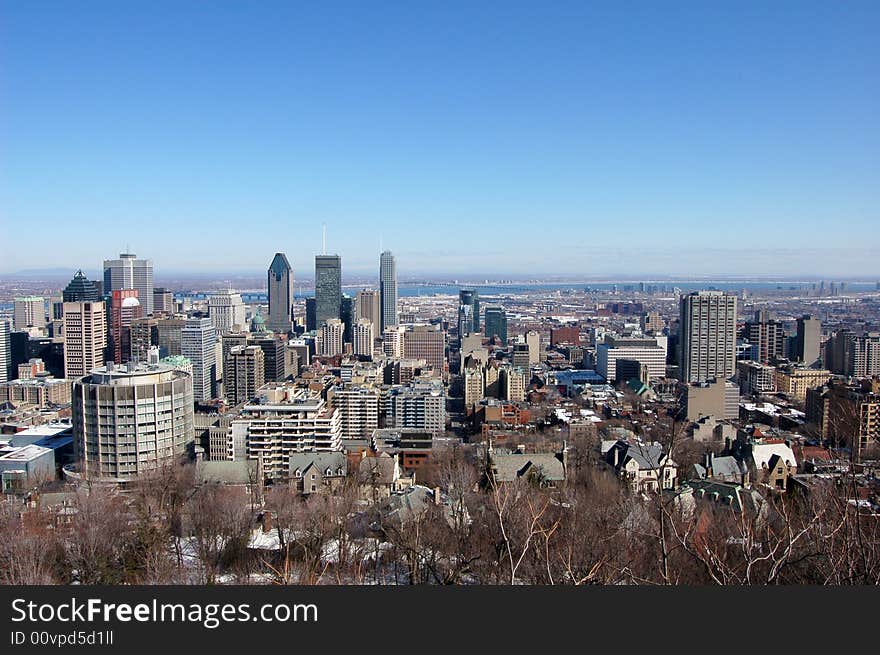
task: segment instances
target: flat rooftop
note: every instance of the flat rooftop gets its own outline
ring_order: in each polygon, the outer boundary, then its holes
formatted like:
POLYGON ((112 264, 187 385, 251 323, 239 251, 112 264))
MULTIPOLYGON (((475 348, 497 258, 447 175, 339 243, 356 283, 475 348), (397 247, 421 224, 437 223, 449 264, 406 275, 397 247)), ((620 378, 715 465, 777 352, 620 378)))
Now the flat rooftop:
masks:
POLYGON ((17 448, 1 456, 0 461, 31 461, 53 451, 51 449, 31 444, 20 448, 17 448))

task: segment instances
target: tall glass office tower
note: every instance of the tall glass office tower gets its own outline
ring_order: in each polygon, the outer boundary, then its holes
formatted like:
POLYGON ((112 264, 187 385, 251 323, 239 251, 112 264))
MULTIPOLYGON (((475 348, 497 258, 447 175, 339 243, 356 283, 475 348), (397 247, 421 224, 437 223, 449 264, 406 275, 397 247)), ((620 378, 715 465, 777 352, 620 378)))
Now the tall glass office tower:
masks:
POLYGON ((480 317, 479 298, 477 290, 467 289, 461 289, 459 293, 459 306, 458 321, 459 337, 480 331, 480 317))
POLYGON ((337 255, 316 255, 315 260, 315 310, 316 328, 320 328, 328 319, 340 319, 342 298, 341 285, 341 257, 337 255))
POLYGON ((268 270, 267 277, 269 308, 269 314, 266 323, 266 327, 276 333, 286 334, 292 329, 291 310, 293 295, 293 278, 290 264, 284 253, 276 253, 268 270))
POLYGON ((390 251, 384 251, 380 257, 380 291, 381 319, 380 334, 386 327, 398 325, 397 303, 398 299, 396 268, 395 258, 390 251))

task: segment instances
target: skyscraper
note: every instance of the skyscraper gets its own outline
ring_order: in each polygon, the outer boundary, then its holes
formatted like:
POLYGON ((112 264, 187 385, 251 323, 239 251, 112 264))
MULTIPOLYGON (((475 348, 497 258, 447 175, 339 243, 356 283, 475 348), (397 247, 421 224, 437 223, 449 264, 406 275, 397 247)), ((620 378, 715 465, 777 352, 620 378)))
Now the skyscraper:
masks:
POLYGON ((361 356, 372 357, 374 349, 375 334, 373 322, 365 318, 360 318, 355 324, 353 330, 353 354, 361 356))
POLYGON ((355 299, 344 294, 341 301, 340 312, 340 319, 342 320, 344 328, 343 339, 344 343, 352 343, 352 331, 355 318, 355 299))
MULTIPOLYGON (((208 298, 208 312, 212 322, 219 334, 244 330, 246 326, 246 309, 240 294, 231 289, 216 291, 208 298)), ((270 303, 270 320, 271 318, 271 301, 270 303)))
POLYGON ((173 292, 165 288, 153 288, 153 315, 164 314, 173 314, 175 310, 175 304, 173 294, 173 292))
POLYGON ((433 367, 435 376, 441 375, 444 367, 445 357, 445 334, 438 326, 422 324, 408 326, 403 335, 403 357, 410 359, 424 359, 429 366, 433 367))
POLYGON ((821 321, 809 315, 805 315, 797 319, 797 329, 795 343, 795 357, 809 367, 813 366, 819 362, 820 358, 821 326, 821 321))
POLYGON ((386 357, 393 358, 399 358, 403 357, 403 345, 405 328, 402 326, 392 326, 385 329, 383 333, 383 350, 386 357))
POLYGON ((148 361, 148 356, 150 351, 154 346, 158 348, 159 341, 158 337, 159 333, 158 326, 160 321, 156 318, 150 317, 144 317, 133 320, 129 329, 130 349, 131 359, 135 359, 140 362, 148 361))
POLYGON ((216 346, 217 340, 216 331, 209 318, 191 318, 186 320, 185 325, 181 331, 181 354, 192 362, 193 370, 192 382, 193 398, 196 402, 208 400, 214 397, 216 393, 215 386, 218 370, 218 364, 216 360, 216 346))
POLYGON ((459 301, 458 324, 459 338, 472 332, 479 332, 480 328, 479 307, 479 303, 478 292, 475 290, 461 289, 459 293, 459 301))
POLYGON ((96 302, 101 300, 101 295, 93 283, 87 279, 80 269, 62 292, 62 299, 64 303, 69 302, 96 302))
POLYGON ((540 353, 541 347, 541 336, 539 332, 535 331, 528 331, 525 335, 525 341, 528 346, 528 360, 529 366, 540 363, 541 359, 540 353))
POLYGON ((680 379, 685 382, 704 382, 712 378, 725 379, 735 375, 736 334, 736 297, 719 291, 698 291, 680 298, 680 338, 681 360, 680 379))
POLYGON ((744 329, 744 334, 749 343, 756 347, 757 353, 757 359, 760 363, 765 364, 784 355, 785 336, 782 322, 770 320, 767 311, 756 311, 753 321, 746 322, 744 329))
POLYGON ((281 338, 277 335, 266 333, 259 337, 252 338, 251 342, 260 347, 264 355, 264 373, 266 382, 279 382, 284 380, 286 376, 286 362, 285 358, 286 348, 286 338, 281 338))
POLYGON ((490 339, 494 336, 498 336, 500 340, 501 345, 506 345, 508 336, 507 331, 507 319, 505 310, 499 306, 487 307, 485 311, 485 336, 490 339))
POLYGON ((0 383, 10 381, 12 378, 11 338, 11 334, 9 322, 5 320, 0 320, 0 383))
POLYGON ((330 318, 321 326, 318 332, 319 355, 332 357, 343 353, 343 336, 344 326, 341 320, 337 318, 330 318))
POLYGON ((341 257, 337 255, 316 255, 315 260, 315 288, 316 310, 316 328, 320 328, 327 320, 340 318, 342 298, 341 285, 341 257))
POLYGON ((112 356, 112 361, 118 364, 129 361, 131 352, 131 327, 134 321, 142 317, 143 309, 139 301, 139 292, 135 289, 119 289, 111 292, 110 319, 110 352, 112 356))
POLYGON ((259 388, 265 383, 264 352, 259 346, 253 345, 249 346, 236 346, 230 350, 227 368, 229 377, 225 381, 227 397, 235 404, 247 401, 255 397, 259 388))
POLYGON ((248 340, 248 333, 242 332, 237 333, 225 333, 220 335, 221 345, 221 359, 220 366, 222 370, 222 378, 224 382, 225 391, 227 396, 230 394, 231 387, 229 385, 232 378, 232 373, 230 369, 230 354, 233 348, 249 345, 248 340))
POLYGON ((292 329, 291 310, 293 295, 293 278, 290 265, 285 254, 280 252, 275 254, 268 270, 267 277, 269 305, 269 314, 266 324, 267 329, 277 333, 286 334, 292 329))
POLYGON ((370 321, 373 325, 374 334, 379 335, 383 332, 381 313, 381 291, 363 289, 357 293, 356 304, 356 316, 358 320, 363 319, 370 321))
POLYGON ((103 301, 65 302, 63 322, 64 348, 64 378, 71 379, 88 375, 92 369, 101 366, 104 361, 104 352, 107 345, 107 331, 105 305, 103 301))
POLYGON ((107 345, 107 330, 105 306, 95 285, 79 270, 63 291, 62 329, 63 339, 64 377, 70 379, 86 375, 94 368, 104 364, 104 351, 107 345))
POLYGON ((385 327, 392 326, 398 324, 397 302, 398 298, 396 268, 395 258, 390 251, 384 251, 380 257, 380 292, 381 314, 381 323, 378 327, 378 331, 383 331, 385 327))
POLYGON ((27 296, 14 298, 14 328, 17 332, 31 327, 41 328, 46 325, 45 298, 39 296, 27 296))
POLYGON ((310 332, 317 330, 316 307, 316 300, 313 296, 305 299, 305 320, 306 330, 310 332))
POLYGON ((848 329, 843 329, 835 332, 825 345, 825 366, 836 374, 851 377, 871 377, 880 375, 880 332, 868 332, 860 335, 848 329))
POLYGON ((129 289, 137 289, 144 316, 152 314, 154 309, 153 265, 151 260, 137 259, 135 254, 127 253, 121 253, 118 260, 104 260, 104 276, 103 293, 109 296, 114 290, 129 289))

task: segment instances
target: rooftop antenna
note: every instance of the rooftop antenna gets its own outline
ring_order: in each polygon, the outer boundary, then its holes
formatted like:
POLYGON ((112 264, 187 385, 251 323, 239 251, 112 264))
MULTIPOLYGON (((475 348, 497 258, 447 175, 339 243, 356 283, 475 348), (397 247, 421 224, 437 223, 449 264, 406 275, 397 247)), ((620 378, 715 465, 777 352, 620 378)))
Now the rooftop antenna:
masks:
POLYGON ((326 223, 322 223, 322 254, 326 256, 326 223))
POLYGON ((383 242, 382 235, 380 235, 379 244, 380 255, 383 251, 383 242))

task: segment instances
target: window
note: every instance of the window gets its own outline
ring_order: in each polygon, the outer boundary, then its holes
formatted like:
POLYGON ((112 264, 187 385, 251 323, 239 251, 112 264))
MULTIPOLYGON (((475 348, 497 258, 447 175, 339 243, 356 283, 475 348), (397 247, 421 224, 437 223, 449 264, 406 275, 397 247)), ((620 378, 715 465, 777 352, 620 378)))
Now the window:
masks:
POLYGON ((302 477, 302 473, 300 469, 296 469, 295 472, 295 476, 296 478, 300 478, 302 477))

